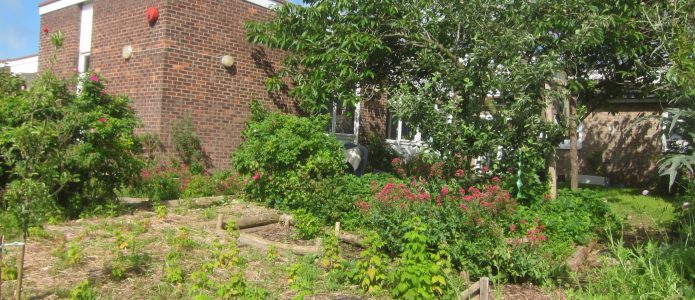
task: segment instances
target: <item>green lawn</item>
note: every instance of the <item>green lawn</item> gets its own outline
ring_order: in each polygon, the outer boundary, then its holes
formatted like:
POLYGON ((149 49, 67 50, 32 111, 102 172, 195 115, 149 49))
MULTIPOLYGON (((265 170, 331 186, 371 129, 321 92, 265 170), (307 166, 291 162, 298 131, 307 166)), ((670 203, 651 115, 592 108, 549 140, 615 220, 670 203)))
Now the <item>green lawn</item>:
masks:
POLYGON ((586 187, 599 193, 608 203, 612 209, 625 224, 636 229, 654 230, 660 228, 674 220, 674 207, 672 198, 660 195, 653 195, 643 196, 641 190, 626 188, 586 187))

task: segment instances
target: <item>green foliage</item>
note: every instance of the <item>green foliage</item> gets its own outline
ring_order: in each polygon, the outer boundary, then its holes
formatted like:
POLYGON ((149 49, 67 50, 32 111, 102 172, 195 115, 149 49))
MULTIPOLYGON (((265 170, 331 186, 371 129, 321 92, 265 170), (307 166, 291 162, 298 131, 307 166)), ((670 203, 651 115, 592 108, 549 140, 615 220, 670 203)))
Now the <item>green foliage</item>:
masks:
POLYGON ((321 224, 319 219, 312 214, 304 210, 295 211, 294 216, 293 224, 297 237, 301 239, 312 239, 318 236, 321 231, 321 224))
POLYGON ((379 171, 388 172, 392 171, 391 161, 400 155, 390 145, 386 143, 384 138, 376 135, 368 135, 366 147, 368 148, 368 154, 369 156, 367 170, 369 172, 379 171))
POLYGON ((57 258, 60 266, 65 267, 73 267, 78 265, 82 263, 84 256, 82 249, 82 245, 77 241, 73 241, 68 243, 63 240, 53 252, 53 256, 57 258))
POLYGON ((236 151, 233 158, 233 165, 238 172, 246 178, 245 192, 251 200, 264 203, 271 206, 286 209, 294 209, 304 207, 310 207, 310 203, 314 201, 306 191, 319 180, 341 174, 344 168, 344 159, 341 146, 335 138, 324 133, 327 122, 326 118, 307 118, 264 111, 258 101, 251 105, 252 117, 243 134, 245 141, 236 151))
POLYGON ((173 250, 168 253, 165 259, 164 272, 164 277, 163 279, 167 282, 174 284, 179 284, 185 282, 185 274, 181 266, 179 261, 182 255, 180 252, 173 250))
POLYGON ((3 99, 7 97, 12 97, 16 96, 22 92, 22 87, 26 85, 25 81, 19 76, 15 75, 11 73, 10 68, 2 67, 0 70, 0 99, 3 99))
POLYGON ((94 286, 90 282, 89 280, 84 280, 78 285, 70 291, 69 300, 94 300, 98 298, 98 293, 94 286))
POLYGON ((200 174, 207 168, 209 160, 202 147, 202 143, 195 133, 195 129, 189 117, 184 117, 183 119, 175 122, 172 127, 172 141, 175 149, 181 160, 185 165, 190 166, 191 172, 194 174, 200 174))
POLYGON ((17 263, 17 261, 15 257, 8 257, 3 255, 2 268, 2 273, 0 273, 0 277, 1 275, 3 281, 16 280, 18 276, 17 263))
POLYGON ((387 268, 389 265, 390 261, 389 257, 384 254, 382 250, 384 243, 381 239, 378 234, 373 232, 365 238, 365 242, 369 247, 360 253, 360 258, 352 278, 354 282, 358 283, 361 288, 369 293, 374 293, 380 291, 383 287, 387 278, 387 268))
POLYGON ((115 234, 115 240, 113 252, 115 257, 111 263, 110 268, 111 277, 117 280, 123 280, 130 274, 142 274, 148 269, 152 260, 151 256, 143 250, 143 242, 137 239, 137 236, 135 232, 130 232, 123 234, 117 231, 115 234))
POLYGON ((693 277, 695 273, 693 268, 695 253, 694 247, 660 245, 653 242, 631 248, 624 246, 621 241, 612 240, 609 246, 610 256, 603 268, 590 271, 584 282, 569 294, 573 298, 591 298, 614 299, 634 298, 647 299, 692 299, 695 295, 692 284, 693 277))
POLYGON ((542 218, 544 227, 547 229, 548 237, 552 239, 565 240, 579 244, 585 244, 599 235, 606 227, 617 228, 617 218, 611 211, 605 200, 598 193, 591 190, 583 189, 576 192, 560 189, 556 200, 544 200, 528 207, 522 207, 516 215, 516 222, 523 220, 530 221, 542 218))
POLYGON ((290 286, 290 289, 297 292, 297 293, 293 299, 303 299, 304 297, 312 295, 312 291, 314 290, 313 284, 317 279, 320 270, 311 262, 303 261, 299 261, 289 267, 288 278, 287 282, 290 286))
POLYGON ((404 238, 406 242, 403 252, 399 256, 395 269, 390 272, 387 280, 392 287, 391 293, 395 298, 404 299, 430 299, 441 297, 445 293, 447 288, 446 273, 449 269, 449 265, 446 254, 441 252, 433 252, 428 249, 428 237, 426 236, 427 226, 422 223, 419 218, 415 217, 407 224, 413 228, 405 234, 404 238))
POLYGON ((88 74, 80 81, 81 93, 77 94, 70 91, 69 86, 74 86, 74 82, 61 81, 48 72, 37 79, 29 91, 16 91, 14 95, 4 96, 0 102, 0 127, 4 129, 0 134, 0 186, 16 191, 0 200, 0 211, 2 218, 19 220, 25 230, 31 225, 40 223, 51 217, 77 217, 84 211, 88 211, 115 200, 114 189, 129 182, 139 170, 141 164, 138 155, 140 147, 133 131, 139 124, 128 98, 105 94, 105 82, 97 74, 88 74))
POLYGON ((337 235, 329 233, 325 235, 322 241, 322 250, 320 259, 320 263, 322 267, 329 270, 335 269, 339 269, 343 266, 341 265, 342 260, 340 248, 340 242, 337 235))

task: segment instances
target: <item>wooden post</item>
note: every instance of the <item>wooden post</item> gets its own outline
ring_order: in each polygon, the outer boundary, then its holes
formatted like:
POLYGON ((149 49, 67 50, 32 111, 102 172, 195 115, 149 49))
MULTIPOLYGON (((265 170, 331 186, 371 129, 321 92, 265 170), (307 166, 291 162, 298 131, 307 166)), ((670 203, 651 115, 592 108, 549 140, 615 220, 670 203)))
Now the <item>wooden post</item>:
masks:
POLYGON ((489 278, 485 277, 482 277, 480 280, 480 299, 483 300, 488 300, 489 298, 489 278))
POLYGON ((3 285, 2 276, 3 256, 4 246, 4 235, 0 235, 0 300, 2 299, 2 283, 3 285))
POLYGON ((216 229, 221 230, 223 229, 223 216, 222 214, 218 214, 216 225, 216 229))
POLYGON ((336 222, 335 227, 335 232, 336 236, 338 236, 339 238, 340 234, 340 226, 341 226, 340 222, 336 222))
POLYGON ((16 296, 16 300, 21 300, 22 287, 23 281, 23 273, 24 261, 26 246, 26 233, 23 233, 23 238, 22 243, 23 243, 21 247, 20 254, 18 262, 18 275, 17 279, 16 296))

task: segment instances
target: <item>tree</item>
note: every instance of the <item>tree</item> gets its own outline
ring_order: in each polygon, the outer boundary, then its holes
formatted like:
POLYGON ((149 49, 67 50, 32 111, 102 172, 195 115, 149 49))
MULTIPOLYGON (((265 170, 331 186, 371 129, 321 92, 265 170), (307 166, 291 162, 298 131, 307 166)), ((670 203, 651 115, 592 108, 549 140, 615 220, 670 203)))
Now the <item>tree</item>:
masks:
POLYGON ((138 155, 141 150, 133 131, 140 124, 126 97, 105 94, 103 79, 95 74, 87 74, 80 81, 81 91, 78 95, 70 91, 68 87, 77 83, 60 80, 48 72, 34 82, 32 88, 26 91, 17 90, 0 98, 0 181, 0 190, 4 189, 0 196, 0 229, 6 234, 20 229, 26 234, 28 227, 38 225, 50 219, 71 218, 79 216, 84 211, 97 208, 116 199, 115 190, 139 173, 140 162, 138 155))
POLYGON ((336 100, 350 105, 365 99, 355 94, 358 87, 363 95, 387 93, 390 107, 399 118, 418 128, 429 140, 428 145, 445 159, 467 165, 471 159, 483 156, 488 158, 493 169, 504 170, 521 165, 528 177, 544 167, 543 157, 554 152, 564 127, 574 134, 577 120, 576 113, 560 118, 559 127, 544 117, 548 96, 560 101, 558 107, 567 107, 570 112, 594 106, 625 91, 627 82, 633 82, 638 72, 639 64, 634 63, 647 51, 639 28, 634 21, 642 10, 638 1, 571 0, 511 1, 427 1, 423 0, 385 1, 329 1, 313 0, 304 7, 289 4, 277 9, 276 18, 266 22, 249 24, 249 40, 262 45, 289 51, 278 77, 269 81, 270 90, 282 88, 283 76, 292 82, 290 94, 311 111, 320 111, 336 100), (568 74, 567 87, 549 95, 545 88, 559 70, 568 74))

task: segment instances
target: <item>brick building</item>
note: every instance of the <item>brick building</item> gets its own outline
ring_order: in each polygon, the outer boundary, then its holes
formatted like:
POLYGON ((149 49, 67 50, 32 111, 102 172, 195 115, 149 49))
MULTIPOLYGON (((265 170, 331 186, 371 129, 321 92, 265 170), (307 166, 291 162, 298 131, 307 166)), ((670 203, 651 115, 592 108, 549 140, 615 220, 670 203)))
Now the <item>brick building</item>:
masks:
MULTIPOLYGON (((48 35, 42 33, 39 56, 39 71, 51 70, 62 76, 72 76, 77 71, 96 70, 109 81, 108 92, 128 95, 134 102, 134 108, 143 122, 143 132, 157 133, 168 148, 171 144, 170 135, 174 121, 189 116, 215 169, 230 167, 229 156, 242 141, 241 133, 249 116, 249 103, 257 98, 269 109, 296 112, 295 104, 285 95, 269 94, 265 88, 265 79, 275 72, 275 66, 282 53, 252 45, 246 41, 244 22, 265 20, 273 15, 269 7, 283 4, 283 0, 49 0, 40 4, 41 27, 50 30, 48 35), (63 32, 64 46, 57 51, 51 44, 49 34, 57 31, 63 32), (146 18, 146 10, 153 7, 158 9, 159 19, 151 25, 146 18), (221 56, 230 55, 236 63, 228 69, 221 64, 221 56)), ((655 162, 662 151, 658 120, 631 128, 631 122, 640 112, 658 116, 662 112, 658 103, 617 103, 613 112, 597 110, 584 121, 580 151, 580 174, 607 176, 612 182, 641 187, 654 186, 658 180, 655 162)), ((339 106, 334 109, 332 129, 341 140, 363 142, 368 133, 384 138, 402 153, 415 153, 422 145, 418 132, 403 123, 389 118, 383 98, 382 101, 367 101, 358 107, 354 116, 344 116, 339 106)), ((557 172, 562 175, 568 172, 567 151, 560 148, 557 172)))
MULTIPOLYGON (((229 168, 229 154, 242 142, 241 133, 249 116, 249 103, 257 98, 269 109, 296 112, 294 104, 284 95, 270 95, 265 88, 265 79, 272 73, 281 53, 251 45, 246 41, 244 22, 264 20, 272 16, 271 5, 282 5, 282 0, 49 0, 38 5, 42 29, 48 29, 49 34, 42 34, 40 45, 39 66, 40 71, 50 70, 62 76, 72 76, 75 72, 96 71, 108 79, 108 92, 128 95, 134 102, 134 108, 143 122, 143 131, 158 134, 167 147, 171 145, 170 134, 174 122, 187 116, 192 122, 215 168, 229 168), (59 30, 64 36, 63 48, 57 50, 52 46, 49 36, 59 30), (158 8, 159 19, 151 25, 146 18, 146 10, 151 7, 158 8), (230 55, 234 60, 234 67, 227 68, 221 64, 221 56, 230 55)), ((356 125, 362 123, 362 130, 380 128, 373 120, 380 113, 378 109, 369 111, 365 109, 361 115, 362 122, 351 121, 356 125)), ((356 139, 358 131, 353 127, 341 138, 356 139)))

